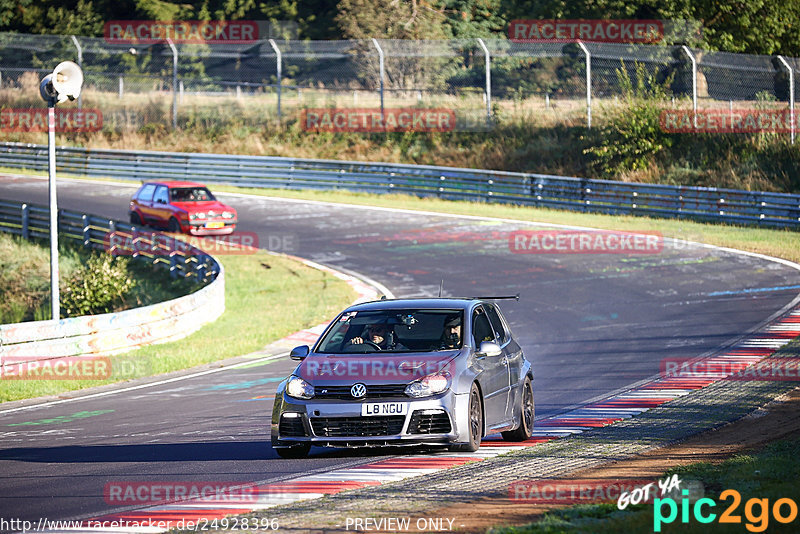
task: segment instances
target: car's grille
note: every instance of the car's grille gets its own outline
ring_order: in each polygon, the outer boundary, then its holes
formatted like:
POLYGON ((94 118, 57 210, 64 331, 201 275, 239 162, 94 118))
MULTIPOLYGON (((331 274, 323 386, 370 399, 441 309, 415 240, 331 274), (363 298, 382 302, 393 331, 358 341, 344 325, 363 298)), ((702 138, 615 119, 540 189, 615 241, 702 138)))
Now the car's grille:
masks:
POLYGON ((412 414, 408 429, 408 434, 443 434, 451 432, 451 426, 449 416, 443 411, 439 411, 432 413, 428 413, 418 410, 412 414))
POLYGON ((385 417, 352 417, 330 418, 310 418, 313 431, 317 436, 330 437, 359 437, 386 436, 400 434, 406 416, 387 416, 385 417))
POLYGON ((366 385, 367 392, 366 396, 357 399, 353 397, 350 390, 353 385, 341 386, 317 386, 315 389, 315 398, 320 399, 330 399, 360 401, 366 399, 378 399, 398 397, 406 397, 405 392, 406 384, 392 384, 388 385, 366 385))
POLYGON ((287 417, 283 415, 280 420, 279 429, 279 435, 289 437, 302 437, 306 435, 305 429, 301 417, 287 417))

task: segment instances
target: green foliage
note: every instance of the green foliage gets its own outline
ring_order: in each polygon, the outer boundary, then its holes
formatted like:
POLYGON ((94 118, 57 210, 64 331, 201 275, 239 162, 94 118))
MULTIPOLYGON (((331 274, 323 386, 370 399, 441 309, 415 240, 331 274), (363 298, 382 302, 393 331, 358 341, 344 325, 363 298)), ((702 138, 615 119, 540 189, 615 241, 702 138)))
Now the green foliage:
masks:
POLYGON ((76 316, 108 313, 125 304, 125 298, 129 291, 135 286, 135 282, 129 275, 127 268, 128 258, 116 258, 109 254, 95 253, 88 260, 84 266, 79 269, 66 281, 61 297, 61 305, 64 312, 67 316, 76 316))
POLYGON ((661 128, 660 122, 661 104, 667 97, 665 86, 669 86, 671 79, 662 84, 658 83, 655 75, 648 72, 642 64, 635 64, 635 74, 632 78, 624 64, 616 73, 627 105, 616 111, 604 125, 586 137, 592 139, 589 147, 583 151, 594 158, 591 165, 605 177, 614 178, 626 172, 647 169, 657 156, 672 146, 673 138, 661 128))

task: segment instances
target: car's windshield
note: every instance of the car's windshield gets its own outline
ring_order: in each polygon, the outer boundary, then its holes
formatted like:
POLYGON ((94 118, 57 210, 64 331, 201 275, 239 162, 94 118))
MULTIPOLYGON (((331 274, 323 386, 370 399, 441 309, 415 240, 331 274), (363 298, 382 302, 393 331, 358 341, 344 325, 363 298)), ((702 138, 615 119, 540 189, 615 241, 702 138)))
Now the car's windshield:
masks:
POLYGON ((463 314, 461 310, 453 309, 395 309, 389 310, 357 311, 342 313, 317 346, 316 352, 340 354, 344 353, 423 352, 458 349, 462 346, 462 337, 463 314))
POLYGON ((215 199, 211 192, 205 187, 181 187, 179 188, 171 188, 170 191, 171 201, 182 202, 213 201, 215 199))

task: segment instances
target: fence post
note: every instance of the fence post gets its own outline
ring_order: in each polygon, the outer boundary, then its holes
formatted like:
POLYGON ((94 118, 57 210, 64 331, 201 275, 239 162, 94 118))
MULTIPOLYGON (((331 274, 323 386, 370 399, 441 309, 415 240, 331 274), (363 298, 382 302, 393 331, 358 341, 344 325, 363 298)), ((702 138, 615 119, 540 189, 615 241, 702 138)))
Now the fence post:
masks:
MULTIPOLYGON (((82 48, 79 42, 75 36, 71 35, 71 39, 77 50, 78 66, 83 70, 83 61, 82 48)), ((82 109, 82 96, 83 95, 79 94, 78 99, 78 109, 82 109)))
POLYGON ((379 84, 380 99, 381 115, 382 123, 385 127, 384 97, 384 86, 385 74, 384 55, 383 51, 378 42, 376 38, 372 38, 373 43, 378 52, 379 58, 379 66, 380 86, 379 84))
POLYGON ((592 121, 591 92, 591 55, 587 47, 580 41, 576 41, 585 54, 586 60, 586 91, 587 113, 587 128, 591 128, 592 121))
POLYGON ((276 65, 277 87, 277 111, 278 121, 280 124, 282 115, 281 110, 281 102, 282 80, 282 55, 274 39, 269 39, 269 42, 276 54, 276 65))
POLYGON ((777 55, 778 59, 787 70, 789 75, 789 95, 790 117, 790 134, 791 144, 794 144, 795 140, 795 122, 794 105, 795 99, 794 76, 794 72, 792 68, 782 55, 777 55))
POLYGON ((21 234, 23 238, 27 240, 30 238, 30 234, 29 223, 30 219, 29 206, 26 204, 22 204, 21 209, 21 234))
POLYGON ((686 45, 682 45, 682 49, 691 62, 692 64, 692 90, 693 112, 693 125, 696 130, 697 126, 697 64, 696 59, 692 52, 686 45))
POLYGON ((172 123, 173 129, 177 129, 177 109, 178 73, 178 52, 172 40, 168 38, 167 41, 172 51, 173 57, 173 75, 172 90, 173 94, 172 115, 172 123))
POLYGON ((124 91, 124 81, 123 76, 119 76, 118 93, 118 95, 119 99, 123 99, 124 91))
POLYGON ((90 245, 90 231, 89 218, 85 213, 82 217, 82 221, 83 227, 82 229, 83 241, 84 246, 87 247, 90 245))
POLYGON ((487 121, 491 122, 491 60, 490 53, 484 42, 481 38, 476 39, 484 52, 485 56, 485 82, 487 121))

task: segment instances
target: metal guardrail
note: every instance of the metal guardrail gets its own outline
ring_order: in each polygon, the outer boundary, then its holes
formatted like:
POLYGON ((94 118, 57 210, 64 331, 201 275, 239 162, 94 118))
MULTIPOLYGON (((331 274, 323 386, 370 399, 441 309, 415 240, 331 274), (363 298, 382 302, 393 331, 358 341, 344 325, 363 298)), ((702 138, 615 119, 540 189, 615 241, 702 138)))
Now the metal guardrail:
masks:
MULTIPOLYGON (((767 227, 800 228, 800 195, 725 189, 632 183, 537 174, 416 165, 271 157, 141 151, 102 150, 62 147, 57 149, 58 172, 75 175, 131 180, 192 180, 248 187, 288 189, 339 189, 377 193, 401 193, 455 200, 471 200, 554 208, 597 213, 692 219, 738 224, 754 224, 767 227)), ((45 172, 47 168, 47 146, 3 142, 0 146, 0 166, 45 172)))
MULTIPOLYGON (((173 239, 159 239, 160 234, 140 229, 127 223, 59 209, 59 236, 75 241, 82 242, 84 246, 108 251, 114 253, 116 249, 120 249, 119 253, 148 260, 157 267, 169 268, 172 277, 191 277, 202 283, 213 280, 221 270, 220 264, 205 251, 173 239), (128 250, 120 250, 126 245, 128 250), (182 246, 174 246, 178 242, 182 246)), ((46 206, 0 201, 0 231, 19 235, 26 239, 37 238, 49 239, 49 210, 46 206)))
MULTIPOLYGON (((123 352, 145 345, 179 339, 186 336, 219 317, 225 310, 225 284, 223 266, 206 252, 187 243, 159 238, 160 234, 141 232, 129 224, 65 210, 59 210, 59 233, 61 237, 82 243, 87 247, 107 250, 113 254, 118 247, 125 248, 120 252, 152 262, 156 267, 169 268, 172 275, 195 278, 199 282, 210 282, 194 293, 149 306, 108 314, 0 325, 0 369, 5 370, 4 366, 83 355, 105 355, 123 352)), ((42 206, 0 201, 0 231, 19 235, 26 239, 34 237, 49 239, 49 210, 42 206)))

